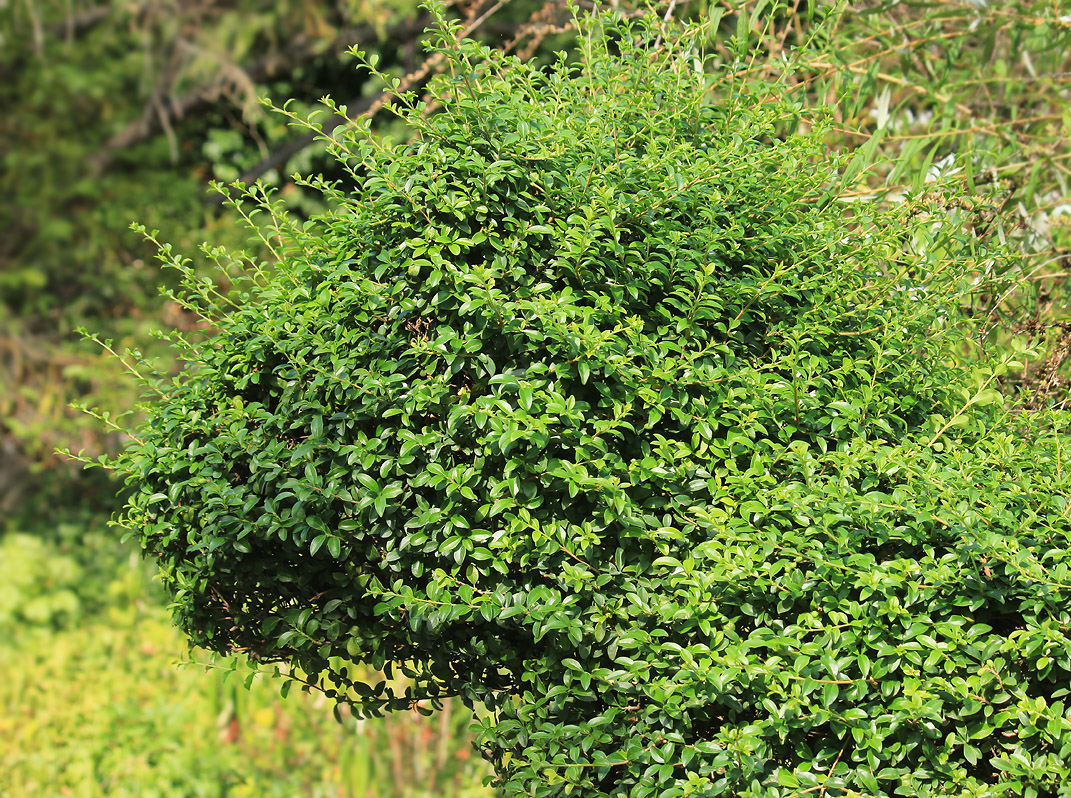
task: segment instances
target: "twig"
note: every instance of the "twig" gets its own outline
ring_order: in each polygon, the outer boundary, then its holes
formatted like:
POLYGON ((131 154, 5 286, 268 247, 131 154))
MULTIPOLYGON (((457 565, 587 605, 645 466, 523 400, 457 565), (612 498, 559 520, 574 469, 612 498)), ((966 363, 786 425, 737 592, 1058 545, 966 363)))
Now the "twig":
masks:
MULTIPOLYGON (((676 4, 678 0, 671 0, 665 14, 662 19, 663 24, 668 24, 676 4)), ((657 50, 661 44, 662 38, 662 34, 664 31, 664 26, 656 38, 654 44, 654 49, 657 50)))

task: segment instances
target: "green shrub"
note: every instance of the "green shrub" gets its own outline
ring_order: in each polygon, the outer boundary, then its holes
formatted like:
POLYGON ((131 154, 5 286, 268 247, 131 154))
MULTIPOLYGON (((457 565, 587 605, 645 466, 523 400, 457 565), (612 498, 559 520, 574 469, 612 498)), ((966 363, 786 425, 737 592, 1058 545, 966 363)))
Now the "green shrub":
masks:
POLYGON ((278 270, 216 301, 191 282, 190 303, 205 302, 219 334, 186 347, 187 373, 159 390, 119 467, 134 487, 125 522, 163 569, 178 623, 199 646, 297 665, 331 697, 372 714, 450 695, 490 708, 479 743, 508 795, 1070 795, 1068 527, 1058 416, 1009 413, 994 386, 1009 364, 972 360, 961 300, 1006 253, 969 223, 973 209, 940 186, 888 206, 837 201, 838 160, 825 150, 823 118, 795 107, 748 65, 746 41, 731 42, 736 64, 704 61, 691 35, 603 18, 584 23, 580 61, 536 68, 443 35, 440 48, 452 68, 435 86, 438 114, 416 101, 400 110, 417 135, 412 144, 385 144, 358 127, 338 136, 333 146, 353 184, 321 186, 335 209, 302 224, 276 217, 278 270), (347 661, 401 670, 413 683, 401 694, 350 680, 347 661))

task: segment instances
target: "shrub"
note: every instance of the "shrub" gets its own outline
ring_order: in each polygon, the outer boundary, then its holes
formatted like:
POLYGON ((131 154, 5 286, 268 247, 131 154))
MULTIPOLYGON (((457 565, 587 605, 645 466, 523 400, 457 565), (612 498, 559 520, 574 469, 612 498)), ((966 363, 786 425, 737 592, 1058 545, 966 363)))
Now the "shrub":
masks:
POLYGON ((245 294, 215 299, 192 283, 189 303, 206 302, 219 334, 184 346, 188 369, 176 382, 163 381, 119 466, 133 486, 125 521, 161 567, 179 624, 197 645, 296 665, 331 697, 370 714, 454 695, 489 709, 479 743, 508 795, 1068 795, 1068 529, 1060 437, 1048 430, 1056 415, 1009 413, 994 386, 1008 364, 971 360, 963 292, 1006 252, 970 231, 971 207, 940 188, 884 206, 837 202, 838 160, 825 150, 823 118, 794 106, 783 89, 747 67, 745 41, 733 41, 738 63, 713 64, 696 49, 694 34, 602 17, 583 23, 580 58, 537 68, 457 40, 447 25, 438 47, 452 68, 434 87, 438 113, 408 97, 399 109, 416 136, 410 144, 383 143, 358 126, 332 144, 353 185, 321 185, 334 209, 303 223, 275 216, 276 269, 254 272, 245 294), (349 662, 402 671, 412 682, 402 693, 349 679, 349 662))

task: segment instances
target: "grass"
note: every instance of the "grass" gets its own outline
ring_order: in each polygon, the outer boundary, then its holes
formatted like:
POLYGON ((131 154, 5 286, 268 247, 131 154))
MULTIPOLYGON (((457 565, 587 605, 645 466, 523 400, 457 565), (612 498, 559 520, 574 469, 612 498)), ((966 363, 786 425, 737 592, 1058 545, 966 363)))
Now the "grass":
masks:
POLYGON ((245 671, 213 666, 206 655, 191 655, 162 608, 146 601, 109 606, 99 617, 58 628, 23 628, 0 643, 0 796, 28 798, 45 795, 81 798, 423 798, 427 796, 489 797, 494 792, 481 784, 488 770, 470 746, 468 729, 472 713, 457 703, 428 718, 414 712, 363 721, 348 717, 335 721, 332 704, 321 696, 294 691, 284 699, 279 694, 280 680, 257 674, 245 690, 245 671))

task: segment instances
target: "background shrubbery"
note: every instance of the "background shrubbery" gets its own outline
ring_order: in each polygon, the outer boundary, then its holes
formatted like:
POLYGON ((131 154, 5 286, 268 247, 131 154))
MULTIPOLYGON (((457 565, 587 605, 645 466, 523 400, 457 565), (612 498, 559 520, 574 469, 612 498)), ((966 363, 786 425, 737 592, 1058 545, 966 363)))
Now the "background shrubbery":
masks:
POLYGON ((206 670, 199 655, 189 666, 177 667, 188 657, 185 644, 158 603, 135 605, 117 599, 106 611, 61 629, 21 628, 20 637, 0 643, 3 680, 0 691, 0 790, 7 796, 74 795, 96 798, 171 796, 279 796, 376 796, 488 795, 480 784, 487 768, 468 746, 468 712, 426 717, 414 712, 370 724, 346 717, 339 723, 329 701, 297 692, 280 700, 278 685, 259 677, 251 683, 218 663, 206 670))
MULTIPOLYGON (((2 563, 14 575, 0 601, 0 623, 14 630, 2 672, 34 676, 52 649, 58 675, 67 661, 98 685, 124 684, 122 656, 99 657, 97 670, 62 653, 87 651, 111 634, 92 624, 109 623, 119 635, 152 635, 128 613, 135 595, 147 614, 159 600, 144 572, 104 525, 117 491, 98 471, 79 475, 51 454, 57 445, 97 452, 115 445, 94 424, 65 408, 72 397, 122 410, 133 404, 134 391, 115 365, 71 332, 82 324, 149 355, 168 355, 146 332, 154 327, 194 330, 200 322, 155 289, 178 281, 156 267, 152 247, 126 229, 133 218, 161 229, 161 238, 190 254, 201 239, 240 247, 248 236, 204 191, 207 179, 262 176, 298 216, 318 210, 318 200, 285 177, 294 168, 340 176, 305 130, 295 130, 251 102, 256 95, 299 98, 291 110, 301 115, 325 92, 359 111, 377 97, 381 86, 339 53, 355 41, 380 54, 382 68, 419 90, 437 65, 427 64, 416 39, 426 20, 417 9, 394 4, 187 6, 89 5, 30 2, 0 10, 3 42, 0 129, 4 141, 0 221, 8 232, 0 246, 0 492, 8 527, 2 563)), ((980 5, 949 2, 923 8, 896 3, 858 3, 846 8, 675 4, 674 14, 710 20, 708 49, 727 64, 736 57, 732 37, 750 36, 749 73, 792 85, 788 96, 808 107, 832 102, 834 125, 824 139, 831 150, 857 153, 846 167, 843 193, 865 205, 873 190, 917 190, 938 173, 968 189, 972 225, 1011 242, 1023 256, 1003 261, 1012 274, 1029 275, 1028 285, 1010 295, 976 296, 974 312, 987 336, 976 340, 994 352, 1017 332, 1047 347, 1023 369, 998 378, 1010 400, 1021 385, 1029 407, 1062 401, 1068 239, 1068 81, 1071 26, 1053 2, 980 5), (787 76, 780 55, 814 38, 816 44, 787 76)), ((513 2, 479 23, 475 32, 525 55, 541 42, 547 50, 570 44, 561 11, 513 2)), ((30 701, 22 691, 4 696, 13 716, 61 701, 59 689, 30 701)), ((42 768, 62 768, 68 749, 43 743, 33 754, 42 768)), ((5 792, 34 794, 23 758, 5 792)), ((111 776, 98 771, 69 781, 101 790, 111 776)), ((190 671, 190 690, 213 696, 213 683, 190 671)), ((456 10, 462 19, 478 21, 486 7, 456 10)), ((212 722, 202 720, 200 738, 215 739, 212 722)), ((180 655, 160 644, 161 664, 180 655)), ((980 373, 977 387, 988 390, 995 380, 980 373)), ((169 794, 191 794, 178 784, 169 794)))

